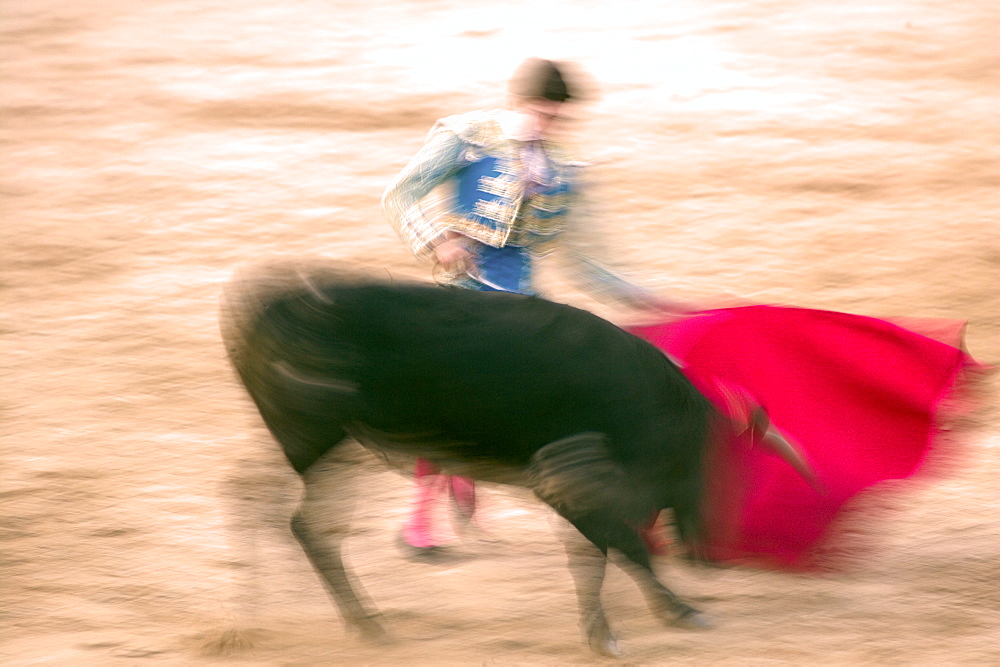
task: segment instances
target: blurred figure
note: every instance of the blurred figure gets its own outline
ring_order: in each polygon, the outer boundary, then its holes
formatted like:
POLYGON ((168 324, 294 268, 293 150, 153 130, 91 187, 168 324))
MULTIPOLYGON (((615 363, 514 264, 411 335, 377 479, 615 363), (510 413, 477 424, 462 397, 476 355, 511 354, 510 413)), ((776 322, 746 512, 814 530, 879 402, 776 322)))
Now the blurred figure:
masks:
MULTIPOLYGON (((630 306, 680 315, 685 309, 621 278, 586 253, 573 240, 584 224, 580 215, 580 164, 572 162, 554 138, 567 104, 579 97, 578 89, 568 75, 568 65, 531 57, 520 65, 510 80, 508 108, 473 112, 439 119, 428 134, 424 145, 385 191, 382 203, 384 213, 416 258, 431 261, 442 271, 443 282, 467 289, 535 294, 533 260, 560 248, 573 277, 597 297, 612 299, 630 306), (441 215, 425 216, 420 203, 441 184, 453 186, 448 208, 441 215)), ((451 477, 443 484, 437 468, 427 460, 419 460, 415 472, 417 486, 412 511, 402 530, 405 542, 422 550, 437 546, 432 521, 434 502, 449 487, 464 518, 471 519, 476 506, 472 480, 451 477)))

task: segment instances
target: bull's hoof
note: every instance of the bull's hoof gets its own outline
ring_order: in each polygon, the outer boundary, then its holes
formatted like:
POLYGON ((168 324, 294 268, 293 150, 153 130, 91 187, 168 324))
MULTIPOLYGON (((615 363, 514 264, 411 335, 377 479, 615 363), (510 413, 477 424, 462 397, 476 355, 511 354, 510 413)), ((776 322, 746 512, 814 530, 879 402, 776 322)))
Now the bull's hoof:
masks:
POLYGON ((603 615, 599 614, 593 621, 586 633, 587 642, 591 650, 595 653, 603 656, 616 658, 623 656, 616 639, 603 615))
POLYGON ((606 657, 617 658, 622 657, 622 652, 618 646, 617 639, 609 632, 604 633, 591 633, 588 637, 588 644, 591 650, 595 653, 606 657))
POLYGON ((373 617, 368 617, 354 622, 353 626, 357 631, 364 642, 371 644, 381 646, 385 646, 390 645, 396 642, 395 637, 386 630, 380 622, 373 617))
POLYGON ((672 625, 683 629, 702 630, 714 629, 714 624, 704 614, 694 609, 688 609, 673 620, 672 625))

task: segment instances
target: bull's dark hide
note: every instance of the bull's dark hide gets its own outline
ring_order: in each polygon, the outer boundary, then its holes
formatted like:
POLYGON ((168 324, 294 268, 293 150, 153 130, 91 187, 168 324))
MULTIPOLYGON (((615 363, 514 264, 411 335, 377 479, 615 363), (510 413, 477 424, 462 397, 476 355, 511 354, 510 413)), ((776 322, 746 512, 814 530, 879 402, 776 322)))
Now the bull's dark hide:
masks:
MULTIPOLYGON (((504 293, 486 293, 420 284, 377 282, 323 268, 271 267, 233 282, 222 319, 226 345, 241 379, 292 466, 305 477, 308 499, 310 466, 350 434, 370 448, 424 456, 447 467, 461 464, 480 479, 520 480, 567 519, 601 551, 616 548, 630 560, 655 609, 669 619, 693 622, 698 615, 655 580, 637 527, 656 510, 673 508, 682 536, 692 537, 697 530, 704 450, 715 414, 709 403, 657 348, 591 313, 538 298, 504 293)), ((337 543, 318 539, 301 511, 292 522, 294 531, 349 621, 374 636, 383 630, 346 581, 337 543)), ((600 652, 616 652, 599 603, 600 576, 576 577, 589 643, 600 652)))

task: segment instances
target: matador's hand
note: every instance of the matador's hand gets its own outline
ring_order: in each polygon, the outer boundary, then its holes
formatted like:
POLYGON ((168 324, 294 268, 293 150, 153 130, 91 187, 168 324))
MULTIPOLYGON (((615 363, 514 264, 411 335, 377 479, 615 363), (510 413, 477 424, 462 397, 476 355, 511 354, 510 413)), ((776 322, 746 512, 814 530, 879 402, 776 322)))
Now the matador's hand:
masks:
POLYGON ((461 241, 454 239, 450 239, 438 244, 434 249, 434 259, 446 272, 456 273, 464 271, 468 268, 472 258, 472 255, 461 241))

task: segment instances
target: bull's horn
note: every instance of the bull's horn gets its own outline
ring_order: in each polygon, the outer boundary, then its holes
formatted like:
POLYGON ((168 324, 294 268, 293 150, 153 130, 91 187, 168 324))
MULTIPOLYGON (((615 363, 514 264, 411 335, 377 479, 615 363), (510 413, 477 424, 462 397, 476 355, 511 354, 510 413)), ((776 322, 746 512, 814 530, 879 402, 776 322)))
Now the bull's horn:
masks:
POLYGON ((825 489, 820 483, 815 472, 806 460, 805 455, 783 435, 772 426, 767 429, 760 442, 773 450, 787 462, 819 493, 825 494, 825 489))

